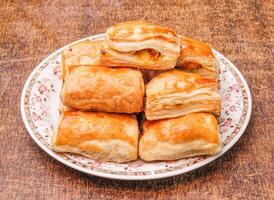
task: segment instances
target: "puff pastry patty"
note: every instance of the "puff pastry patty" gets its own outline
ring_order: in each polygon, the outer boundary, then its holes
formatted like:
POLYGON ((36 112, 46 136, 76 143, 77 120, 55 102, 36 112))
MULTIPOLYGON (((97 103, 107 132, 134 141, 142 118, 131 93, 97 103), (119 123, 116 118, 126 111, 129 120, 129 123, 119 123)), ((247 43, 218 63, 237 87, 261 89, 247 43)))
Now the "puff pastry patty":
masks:
POLYGON ((136 118, 130 115, 122 114, 116 114, 93 112, 88 112, 72 111, 70 112, 64 112, 61 117, 60 122, 52 139, 52 147, 54 151, 61 152, 69 152, 83 155, 83 156, 102 161, 109 161, 121 163, 136 160, 137 156, 138 134, 139 134, 138 125, 136 118))
POLYGON ((206 43, 196 40, 190 38, 182 37, 180 39, 181 50, 180 51, 180 56, 178 59, 176 66, 178 66, 190 72, 193 72, 198 73, 204 76, 215 78, 216 78, 217 74, 218 63, 213 53, 210 45, 206 43))
POLYGON ((124 68, 111 68, 100 66, 74 66, 70 68, 64 83, 61 93, 61 100, 64 105, 73 108, 81 110, 86 110, 121 113, 133 113, 142 111, 143 107, 144 85, 142 75, 140 71, 134 69, 124 68))
POLYGON ((180 47, 178 38, 176 34, 173 30, 148 23, 140 21, 136 21, 132 22, 126 22, 115 25, 106 30, 106 40, 101 51, 102 53, 100 57, 100 64, 108 66, 122 66, 144 68, 158 70, 169 69, 174 67, 178 58, 180 54, 180 47))
POLYGON ((139 155, 142 159, 146 161, 165 160, 174 160, 189 157, 201 155, 213 155, 217 153, 221 150, 221 143, 218 130, 218 126, 216 118, 212 114, 206 113, 193 113, 185 116, 180 117, 176 118, 153 121, 146 121, 144 124, 144 134, 141 138, 139 144, 139 155))
POLYGON ((178 70, 171 70, 171 71, 163 73, 153 78, 146 86, 146 97, 145 114, 148 120, 153 120, 169 118, 181 116, 194 112, 210 112, 219 115, 220 111, 220 97, 218 88, 218 84, 216 80, 211 78, 206 78, 198 74, 193 73, 189 73, 178 70))
POLYGON ((81 65, 95 65, 98 61, 99 56, 102 46, 103 40, 100 40, 96 41, 83 41, 75 44, 66 49, 62 52, 62 75, 63 79, 64 79, 66 75, 68 70, 67 70, 70 66, 81 65))

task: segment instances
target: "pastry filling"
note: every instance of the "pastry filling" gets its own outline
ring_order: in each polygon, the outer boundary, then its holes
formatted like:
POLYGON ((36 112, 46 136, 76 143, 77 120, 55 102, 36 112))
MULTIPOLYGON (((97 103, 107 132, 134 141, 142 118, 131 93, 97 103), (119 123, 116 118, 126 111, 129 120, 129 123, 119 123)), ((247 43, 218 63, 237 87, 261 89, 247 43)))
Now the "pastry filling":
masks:
POLYGON ((182 66, 190 70, 193 69, 197 69, 202 67, 202 65, 198 63, 190 62, 185 63, 181 64, 184 65, 182 66))
POLYGON ((144 61, 156 60, 157 59, 160 57, 161 57, 161 53, 156 51, 153 49, 143 49, 145 50, 135 51, 136 52, 132 53, 144 61))

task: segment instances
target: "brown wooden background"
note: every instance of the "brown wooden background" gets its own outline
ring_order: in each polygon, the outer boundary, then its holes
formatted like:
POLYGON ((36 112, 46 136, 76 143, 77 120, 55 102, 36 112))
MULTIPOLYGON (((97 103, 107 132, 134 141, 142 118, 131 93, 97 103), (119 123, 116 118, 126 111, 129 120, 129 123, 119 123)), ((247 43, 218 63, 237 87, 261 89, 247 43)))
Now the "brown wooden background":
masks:
POLYGON ((270 0, 241 0, 233 1, 229 0, 211 1, 190 0, 180 1, 112 1, 64 0, 38 1, 34 0, 22 1, 8 1, 0 0, 0 199, 274 199, 273 159, 274 111, 274 72, 273 67, 274 51, 274 20, 274 2, 270 0), (215 48, 221 52, 237 65, 247 80, 253 96, 253 113, 248 129, 236 145, 227 153, 216 161, 203 168, 187 174, 167 179, 151 181, 118 181, 89 176, 75 171, 52 159, 35 144, 28 134, 23 124, 20 114, 20 97, 23 85, 33 68, 44 58, 52 52, 68 43, 87 36, 104 32, 111 25, 118 22, 142 18, 175 29, 178 33, 209 42, 215 48))

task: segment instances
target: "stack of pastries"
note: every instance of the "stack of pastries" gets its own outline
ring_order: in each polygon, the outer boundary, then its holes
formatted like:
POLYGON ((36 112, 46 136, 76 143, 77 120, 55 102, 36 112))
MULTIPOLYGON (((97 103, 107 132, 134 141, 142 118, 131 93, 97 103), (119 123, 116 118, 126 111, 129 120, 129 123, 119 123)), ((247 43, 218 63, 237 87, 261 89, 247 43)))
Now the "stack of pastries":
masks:
POLYGON ((220 115, 220 95, 218 90, 217 73, 217 62, 209 45, 202 42, 177 35, 173 30, 141 21, 120 23, 107 29, 105 40, 79 42, 62 52, 62 74, 63 84, 60 96, 62 102, 60 106, 61 117, 52 139, 52 146, 54 151, 75 153, 101 161, 109 161, 123 163, 135 160, 139 157, 144 161, 172 160, 201 155, 215 155, 222 149, 216 117, 220 115))

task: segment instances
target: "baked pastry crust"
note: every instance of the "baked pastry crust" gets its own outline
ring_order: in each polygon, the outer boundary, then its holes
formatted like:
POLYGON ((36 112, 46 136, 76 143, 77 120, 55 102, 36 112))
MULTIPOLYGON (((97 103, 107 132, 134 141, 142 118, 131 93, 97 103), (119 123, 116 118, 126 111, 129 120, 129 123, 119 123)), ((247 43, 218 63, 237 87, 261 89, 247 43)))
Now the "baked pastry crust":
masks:
POLYGON ((104 44, 102 49, 100 58, 99 63, 106 66, 111 66, 116 67, 122 66, 142 68, 152 69, 156 70, 169 69, 175 67, 177 59, 180 54, 180 47, 178 38, 176 34, 173 30, 166 28, 154 25, 146 22, 138 21, 132 22, 126 22, 115 25, 106 30, 106 40, 104 44))
POLYGON ((54 151, 61 152, 67 152, 79 154, 89 158, 101 161, 109 161, 121 163, 132 161, 137 159, 138 135, 139 133, 137 120, 133 115, 90 112, 70 111, 72 112, 65 112, 61 115, 60 122, 52 139, 52 147, 54 151))
POLYGON ((87 65, 96 65, 97 62, 99 57, 103 42, 103 40, 98 40, 94 41, 83 41, 75 44, 66 49, 62 52, 62 78, 64 79, 70 66, 87 65))
POLYGON ((219 135, 218 128, 218 124, 216 119, 213 114, 205 113, 193 113, 188 115, 176 118, 160 120, 156 121, 146 121, 144 124, 144 134, 141 138, 139 144, 139 155, 142 159, 146 161, 167 160, 174 160, 189 157, 201 155, 212 155, 216 154, 220 151, 222 147, 219 135))
POLYGON ((218 63, 213 53, 210 45, 206 43, 196 40, 189 38, 184 37, 180 37, 180 42, 181 48, 180 53, 180 57, 179 57, 176 65, 189 72, 194 72, 204 76, 208 77, 217 78, 218 63))
POLYGON ((148 120, 153 120, 169 118, 181 116, 194 112, 208 112, 213 113, 216 115, 220 115, 220 102, 221 104, 220 96, 218 88, 218 84, 216 80, 212 78, 206 78, 198 74, 184 72, 179 70, 171 70, 171 71, 163 73, 157 76, 150 81, 146 86, 146 98, 145 115, 148 120))
POLYGON ((106 112, 129 113, 141 112, 143 108, 144 85, 142 75, 140 71, 134 69, 124 68, 111 68, 100 66, 74 66, 69 69, 69 73, 66 77, 61 93, 61 100, 64 105, 73 108, 81 110, 100 111, 106 112))

